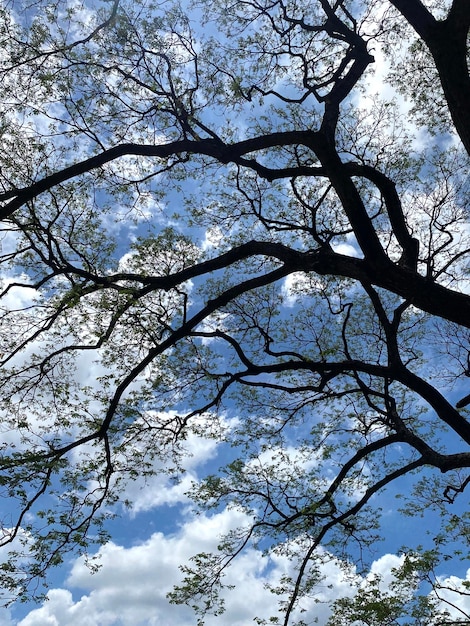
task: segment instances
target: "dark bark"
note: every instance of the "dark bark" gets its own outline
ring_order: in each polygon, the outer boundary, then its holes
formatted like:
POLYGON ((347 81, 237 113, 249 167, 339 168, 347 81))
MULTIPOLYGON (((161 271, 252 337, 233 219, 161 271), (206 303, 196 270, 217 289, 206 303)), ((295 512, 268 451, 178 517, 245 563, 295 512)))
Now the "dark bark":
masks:
POLYGON ((470 80, 467 59, 468 48, 467 43, 470 24, 470 4, 465 0, 455 0, 446 19, 442 21, 437 21, 419 0, 389 0, 397 8, 427 45, 434 59, 449 110, 457 132, 468 153, 470 154, 470 128, 468 114, 470 107, 470 80))
MULTIPOLYGON (((256 169, 255 161, 243 161, 243 155, 269 147, 302 143, 309 146, 316 153, 323 166, 315 172, 329 178, 340 199, 364 254, 364 259, 355 259, 324 250, 305 255, 280 244, 253 242, 199 268, 187 268, 182 274, 189 277, 232 262, 231 255, 235 259, 255 255, 274 256, 300 270, 312 271, 364 280, 395 293, 423 311, 470 328, 470 296, 447 288, 414 272, 417 251, 415 241, 410 235, 405 225, 399 200, 392 182, 372 168, 351 164, 343 164, 326 139, 319 133, 305 131, 280 133, 257 137, 231 146, 215 140, 185 141, 159 146, 123 144, 47 177, 26 188, 5 193, 0 198, 7 201, 0 215, 3 219, 43 192, 63 182, 99 167, 123 155, 142 155, 164 158, 184 152, 207 155, 226 163, 232 161, 256 169), (386 256, 362 201, 350 177, 356 174, 362 174, 376 184, 384 195, 393 231, 408 258, 406 263, 393 264, 386 256)), ((282 170, 277 171, 278 177, 292 174, 292 169, 282 170)), ((161 284, 173 282, 168 278, 163 278, 161 284)), ((154 288, 161 280, 156 279, 154 288)))

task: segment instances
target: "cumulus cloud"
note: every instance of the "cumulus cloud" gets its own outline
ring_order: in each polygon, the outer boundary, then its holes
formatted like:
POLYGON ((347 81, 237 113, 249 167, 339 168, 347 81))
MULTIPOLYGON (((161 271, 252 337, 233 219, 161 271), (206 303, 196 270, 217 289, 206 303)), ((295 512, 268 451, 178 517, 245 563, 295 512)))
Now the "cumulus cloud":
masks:
POLYGON ((439 588, 436 589, 435 596, 442 601, 443 605, 449 612, 452 619, 459 620, 466 618, 470 621, 470 569, 467 569, 465 580, 453 575, 447 577, 443 576, 439 576, 437 580, 439 588))
POLYGON ((212 249, 216 249, 220 246, 224 239, 224 235, 220 227, 216 226, 206 230, 204 240, 202 241, 201 248, 204 252, 212 249))
MULTIPOLYGON (((178 566, 188 561, 195 552, 215 550, 220 536, 236 526, 247 523, 248 519, 244 514, 233 510, 225 510, 210 517, 200 516, 191 519, 175 534, 166 536, 160 532, 155 533, 146 542, 127 548, 109 542, 99 552, 101 569, 92 575, 82 559, 76 560, 66 583, 67 589, 52 589, 48 594, 48 600, 39 608, 33 610, 19 622, 17 626, 135 626, 153 626, 157 624, 168 626, 194 626, 195 615, 188 607, 169 604, 166 594, 182 579, 178 566), (86 591, 76 600, 70 589, 86 591)), ((206 621, 207 626, 223 623, 242 626, 252 622, 253 616, 268 617, 274 613, 277 600, 266 588, 266 583, 275 584, 293 567, 290 558, 279 554, 267 560, 259 550, 249 549, 234 564, 227 576, 226 584, 235 584, 237 588, 226 595, 226 612, 222 618, 208 617, 206 621)), ((319 591, 317 600, 323 601, 347 593, 350 588, 337 562, 329 560, 324 566, 324 573, 328 581, 319 591)), ((312 599, 307 608, 312 615, 326 619, 328 608, 312 599)))
MULTIPOLYGON (((198 468, 216 456, 219 443, 218 439, 211 439, 201 436, 195 432, 189 431, 184 442, 184 472, 176 483, 168 469, 173 465, 170 458, 167 463, 159 457, 154 460, 153 468, 156 474, 150 477, 140 477, 128 483, 123 496, 132 503, 132 514, 135 515, 143 511, 147 511, 162 505, 172 505, 187 502, 188 498, 186 494, 193 482, 198 480, 198 468)), ((208 421, 218 422, 220 429, 230 428, 230 422, 222 417, 207 415, 198 417, 199 422, 208 421)), ((170 418, 175 416, 175 412, 169 412, 165 414, 170 418)), ((197 424, 197 418, 192 421, 197 424)))
MULTIPOLYGON (((36 626, 50 624, 57 626, 122 625, 140 625, 151 626, 158 624, 180 626, 193 625, 195 620, 193 612, 187 607, 169 605, 166 595, 180 579, 179 564, 187 561, 195 551, 215 549, 219 535, 233 525, 242 521, 240 513, 226 511, 210 518, 202 516, 188 522, 175 535, 165 536, 160 532, 153 534, 145 543, 127 548, 109 542, 100 551, 99 556, 102 568, 93 576, 82 559, 78 559, 73 566, 67 585, 72 588, 79 588, 87 592, 74 602, 71 592, 66 589, 54 589, 49 592, 48 601, 39 608, 31 611, 17 626, 36 626)), ((246 556, 238 567, 238 574, 242 580, 254 575, 259 566, 256 560, 246 556)), ((234 613, 240 612, 244 602, 238 601, 227 618, 230 624, 241 624, 234 613)))
MULTIPOLYGON (((190 518, 173 534, 154 533, 144 542, 128 547, 110 542, 101 548, 98 555, 101 568, 92 575, 83 558, 76 559, 63 588, 50 589, 46 602, 26 615, 16 626, 157 626, 194 626, 196 619, 191 609, 185 606, 170 604, 167 595, 182 580, 179 565, 187 563, 194 553, 214 551, 221 536, 233 528, 250 522, 249 517, 230 508, 210 516, 202 515, 190 518)), ((275 614, 279 597, 273 596, 267 587, 278 585, 285 574, 292 574, 295 566, 292 558, 284 554, 273 554, 268 558, 259 550, 251 548, 235 560, 224 581, 236 587, 225 594, 226 612, 222 617, 208 616, 205 621, 206 626, 225 624, 244 626, 252 622, 254 615, 265 619, 275 614)), ((369 574, 363 578, 350 568, 347 576, 340 562, 321 550, 320 572, 325 578, 302 604, 306 621, 317 619, 320 625, 325 624, 330 614, 329 603, 339 598, 353 595, 356 589, 365 584, 368 578, 380 577, 380 587, 384 592, 393 579, 393 569, 402 565, 403 557, 385 554, 372 563, 369 574)), ((449 599, 455 603, 457 592, 463 590, 462 580, 454 576, 439 579, 444 588, 455 588, 454 592, 443 590, 441 595, 450 594, 449 599)), ((13 626, 6 615, 4 622, 0 614, 0 626, 13 626)), ((468 610, 468 598, 464 597, 459 603, 468 610)))
POLYGON ((405 559, 404 555, 385 554, 372 563, 370 570, 370 574, 365 579, 371 579, 378 576, 380 579, 380 590, 388 590, 394 579, 393 570, 401 567, 405 559))
POLYGON ((325 285, 322 279, 315 275, 303 273, 304 272, 295 272, 286 276, 281 288, 281 293, 283 297, 285 306, 292 308, 298 303, 299 299, 317 290, 323 289, 325 285))

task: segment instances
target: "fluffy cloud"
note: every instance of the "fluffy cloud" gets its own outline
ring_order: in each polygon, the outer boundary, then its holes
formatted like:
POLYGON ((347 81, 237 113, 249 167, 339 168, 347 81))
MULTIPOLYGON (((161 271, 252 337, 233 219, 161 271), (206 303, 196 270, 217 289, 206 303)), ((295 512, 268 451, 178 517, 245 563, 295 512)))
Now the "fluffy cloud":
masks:
MULTIPOLYGON (((216 437, 210 439, 199 434, 199 427, 210 429, 215 433, 222 433, 230 429, 236 420, 231 420, 208 413, 198 417, 194 417, 192 421, 192 429, 188 430, 184 443, 183 459, 184 471, 179 477, 178 481, 173 480, 174 476, 170 468, 175 464, 168 454, 167 460, 163 455, 159 455, 153 462, 154 475, 150 477, 140 477, 129 482, 121 496, 121 500, 129 500, 132 504, 131 514, 135 516, 139 513, 164 505, 173 505, 189 502, 187 492, 191 489, 193 482, 199 481, 198 472, 201 467, 216 457, 220 443, 216 437)), ((176 416, 175 412, 170 411, 161 415, 171 420, 176 416)))
MULTIPOLYGON (((153 626, 164 624, 168 626, 195 626, 195 615, 188 607, 168 604, 167 593, 181 581, 180 564, 186 563, 195 552, 215 550, 220 535, 249 520, 242 513, 232 510, 225 510, 210 517, 202 515, 190 519, 173 534, 154 533, 144 542, 127 548, 110 542, 98 551, 101 568, 93 575, 82 558, 76 560, 66 581, 66 588, 49 590, 47 602, 24 617, 16 626, 153 626)), ((278 598, 270 593, 265 584, 275 585, 293 569, 292 559, 283 555, 274 555, 268 559, 259 550, 248 549, 233 565, 224 581, 237 587, 226 594, 226 613, 221 617, 207 617, 206 626, 225 624, 241 626, 251 623, 254 615, 266 618, 274 614, 278 598)), ((317 618, 320 625, 325 624, 329 614, 328 601, 354 594, 354 589, 366 581, 352 571, 346 576, 338 561, 326 557, 320 571, 326 579, 315 591, 315 596, 303 603, 307 620, 317 618)), ((391 570, 402 564, 402 557, 386 554, 372 563, 369 576, 379 575, 384 590, 392 579, 391 570)), ((442 585, 463 591, 461 579, 450 577, 441 580, 442 585)), ((0 614, 0 626, 12 626, 7 616, 3 622, 0 614)), ((455 602, 457 593, 449 591, 451 601, 455 602)))
POLYGON ((470 568, 466 573, 466 578, 462 579, 456 576, 443 577, 438 577, 437 581, 439 588, 436 593, 437 597, 442 600, 452 619, 461 620, 465 617, 470 621, 470 568))
MULTIPOLYGON (((179 626, 194 625, 195 619, 193 612, 186 607, 169 605, 166 595, 180 579, 179 564, 187 562, 194 552, 215 549, 219 535, 235 525, 244 521, 243 515, 234 511, 225 511, 210 518, 201 516, 191 520, 174 535, 166 536, 159 532, 154 534, 144 543, 128 548, 109 543, 102 548, 99 553, 101 569, 92 575, 81 558, 75 562, 67 582, 68 588, 85 590, 85 595, 75 601, 69 589, 54 589, 49 592, 47 602, 27 615, 17 626, 69 626, 154 625, 179 626)), ((228 611, 223 620, 235 626, 245 624, 252 618, 252 606, 271 608, 272 600, 263 587, 263 579, 260 575, 263 569, 261 553, 250 550, 236 565, 230 577, 236 579, 239 589, 227 606, 228 611), (251 601, 249 606, 246 602, 247 596, 251 601)), ((207 624, 216 623, 208 619, 207 624)))
MULTIPOLYGON (((157 624, 168 626, 194 626, 195 616, 188 607, 169 605, 166 595, 181 578, 178 566, 186 562, 195 552, 215 550, 219 536, 231 528, 249 521, 242 513, 230 509, 209 517, 201 516, 191 519, 174 535, 166 536, 159 532, 155 533, 146 542, 127 548, 108 542, 99 552, 101 569, 92 575, 82 559, 76 560, 66 583, 67 589, 52 589, 48 594, 48 600, 40 608, 32 610, 17 626, 153 626, 157 624), (81 597, 72 594, 70 589, 85 592, 81 597)), ((226 611, 221 622, 236 626, 242 626, 252 622, 253 616, 268 617, 275 611, 277 599, 265 587, 266 583, 277 584, 283 575, 292 570, 292 563, 288 557, 279 555, 266 559, 259 550, 248 549, 234 564, 226 578, 227 584, 235 584, 237 588, 226 595, 226 611)), ((325 601, 352 592, 337 562, 328 560, 322 568, 328 582, 318 590, 318 595, 304 606, 312 616, 327 619, 328 610, 325 601)), ((210 617, 206 620, 207 626, 219 625, 222 618, 210 617)))

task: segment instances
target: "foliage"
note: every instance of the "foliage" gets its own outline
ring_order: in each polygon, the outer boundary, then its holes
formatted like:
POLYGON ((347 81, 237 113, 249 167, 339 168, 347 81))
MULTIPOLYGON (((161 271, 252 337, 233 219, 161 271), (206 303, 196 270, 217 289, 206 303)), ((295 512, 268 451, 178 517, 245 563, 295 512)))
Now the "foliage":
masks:
POLYGON ((9 599, 31 597, 49 566, 61 563, 69 550, 81 552, 106 539, 106 520, 117 512, 129 481, 165 472, 177 478, 184 465, 185 439, 192 432, 231 445, 228 464, 193 487, 192 498, 202 508, 235 507, 246 514, 247 524, 221 538, 219 553, 196 555, 170 599, 194 605, 200 615, 223 612, 223 578, 232 561, 250 545, 288 558, 292 568, 273 590, 281 603, 271 623, 301 623, 322 582, 322 564, 330 559, 360 573, 364 552, 380 538, 381 518, 376 498, 405 484, 411 498, 403 509, 415 517, 434 507, 443 519, 435 553, 409 551, 386 593, 377 577, 356 585, 356 593, 333 603, 336 624, 442 624, 447 617, 434 568, 449 556, 443 547, 455 537, 460 551, 469 535, 468 517, 453 513, 470 481, 468 401, 470 304, 468 292, 469 226, 470 82, 467 63, 470 4, 466 1, 373 0, 243 0, 187 3, 142 1, 13 0, 0 9, 2 104, 0 116, 1 288, 0 298, 1 426, 0 490, 6 504, 1 544, 12 549, 0 574, 9 599))

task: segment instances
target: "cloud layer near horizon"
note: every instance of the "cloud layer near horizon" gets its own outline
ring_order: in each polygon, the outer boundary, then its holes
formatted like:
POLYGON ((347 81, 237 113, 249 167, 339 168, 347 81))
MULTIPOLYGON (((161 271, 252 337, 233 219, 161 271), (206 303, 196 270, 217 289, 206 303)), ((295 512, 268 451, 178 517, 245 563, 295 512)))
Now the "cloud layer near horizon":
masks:
MULTIPOLYGON (((145 541, 128 548, 109 542, 100 549, 100 570, 92 575, 81 557, 75 560, 63 588, 54 588, 49 591, 46 601, 38 608, 32 610, 15 625, 20 626, 161 626, 194 626, 196 618, 191 608, 170 604, 166 596, 181 579, 180 565, 187 562, 195 552, 216 550, 219 535, 247 521, 242 513, 227 509, 209 517, 202 515, 190 518, 173 534, 154 533, 145 541)), ((225 594, 227 612, 221 617, 207 617, 205 625, 228 624, 235 626, 245 626, 253 622, 253 617, 267 618, 276 613, 278 599, 266 588, 266 584, 277 584, 283 575, 292 571, 293 564, 286 556, 263 556, 261 551, 250 548, 234 562, 226 578, 226 583, 236 587, 225 594)), ((324 625, 329 615, 328 602, 340 597, 352 595, 356 586, 365 580, 353 573, 347 580, 337 560, 327 560, 322 566, 325 582, 319 586, 311 600, 303 605, 309 620, 317 618, 320 626, 324 625)), ((386 553, 371 564, 371 575, 379 575, 387 588, 392 576, 391 569, 400 565, 401 557, 386 553)), ((440 578, 441 582, 462 589, 462 580, 453 576, 446 579, 440 578)), ((12 626, 13 622, 0 616, 0 626, 12 626)), ((470 610, 470 598, 461 599, 463 609, 470 610)))
MULTIPOLYGON (((160 532, 153 533, 144 543, 126 548, 110 542, 100 549, 101 570, 92 575, 81 558, 74 562, 65 587, 50 589, 47 600, 40 608, 34 609, 19 622, 18 626, 146 626, 194 626, 195 616, 190 608, 169 604, 166 594, 182 579, 178 566, 186 562, 195 552, 215 550, 220 534, 247 520, 242 514, 230 509, 209 517, 201 515, 191 519, 175 534, 167 536, 160 532)), ((234 626, 243 626, 252 622, 254 616, 267 618, 274 614, 278 599, 265 588, 266 583, 275 583, 293 567, 287 557, 274 556, 268 559, 258 550, 248 549, 234 564, 226 578, 227 584, 235 584, 236 588, 226 594, 226 612, 223 617, 210 617, 206 619, 207 626, 224 623, 234 626)), ((336 561, 328 561, 323 567, 327 582, 319 588, 316 596, 317 604, 313 598, 306 607, 310 616, 320 618, 320 624, 326 620, 329 612, 325 602, 351 593, 351 587, 336 561)), ((373 563, 373 571, 385 575, 400 562, 397 556, 387 555, 373 563)))

